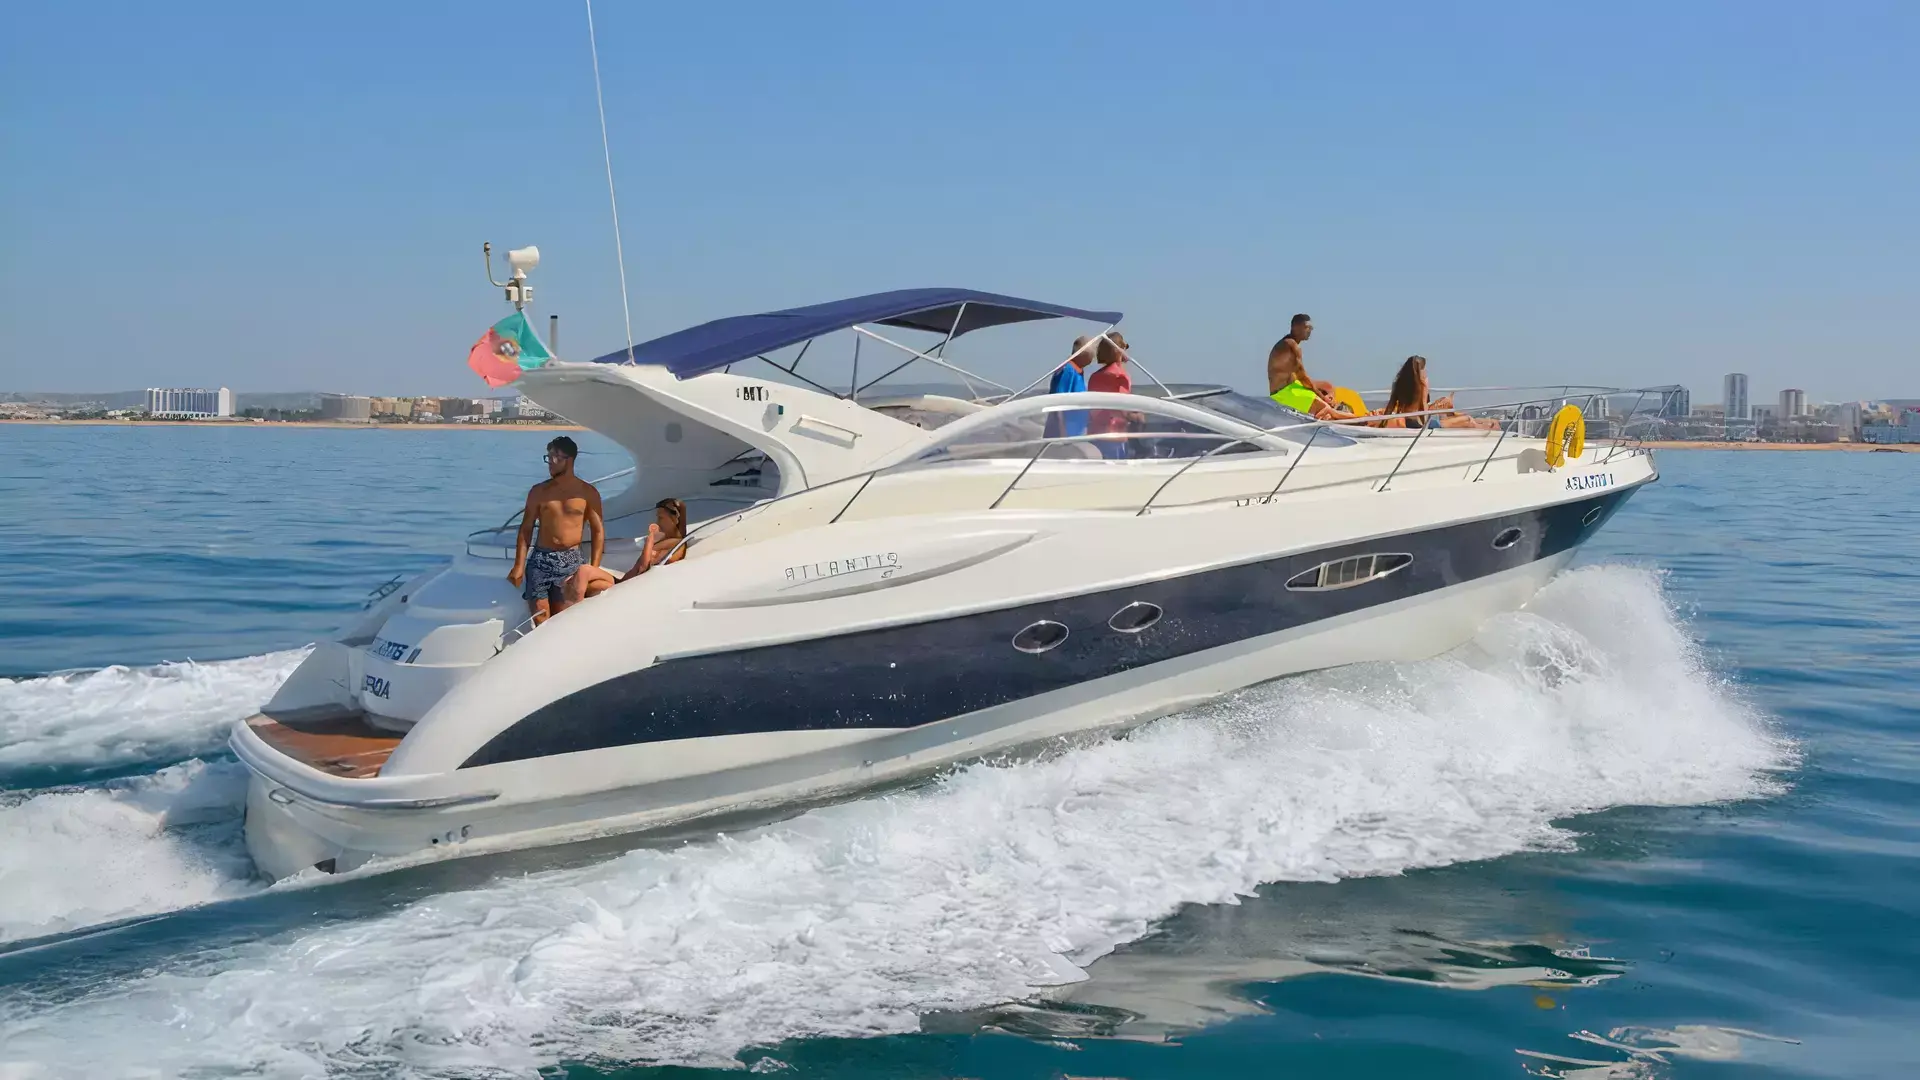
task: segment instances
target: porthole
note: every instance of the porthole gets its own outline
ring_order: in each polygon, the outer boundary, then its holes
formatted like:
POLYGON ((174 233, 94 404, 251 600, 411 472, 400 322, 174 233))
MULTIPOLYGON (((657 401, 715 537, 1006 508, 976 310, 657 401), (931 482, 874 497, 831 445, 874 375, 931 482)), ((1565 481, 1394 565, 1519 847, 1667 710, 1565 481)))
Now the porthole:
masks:
POLYGON ((1498 550, 1505 550, 1514 546, 1524 536, 1524 531, 1519 527, 1515 526, 1502 530, 1492 541, 1492 547, 1498 550))
POLYGON ((1410 565, 1413 560, 1412 555, 1405 553, 1371 553, 1328 562, 1293 575, 1285 584, 1288 589, 1294 591, 1330 591, 1353 587, 1382 579, 1410 565))
POLYGON ((1603 514, 1606 508, 1602 505, 1596 505, 1585 514, 1582 519, 1583 526, 1592 526, 1603 514))
POLYGON ((1123 607, 1108 620, 1109 627, 1117 632, 1129 634, 1139 633, 1156 624, 1163 615, 1163 609, 1157 605, 1145 602, 1132 602, 1123 607))
POLYGON ((1022 652, 1032 654, 1044 653, 1062 644, 1069 635, 1068 627, 1058 622, 1047 620, 1041 620, 1028 626, 1015 635, 1011 642, 1014 648, 1022 652))

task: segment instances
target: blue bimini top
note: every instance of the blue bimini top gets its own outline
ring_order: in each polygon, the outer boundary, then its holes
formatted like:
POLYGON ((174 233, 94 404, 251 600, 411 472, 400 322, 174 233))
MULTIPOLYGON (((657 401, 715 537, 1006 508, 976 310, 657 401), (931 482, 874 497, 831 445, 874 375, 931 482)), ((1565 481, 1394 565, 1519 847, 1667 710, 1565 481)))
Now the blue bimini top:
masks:
POLYGON ((1074 318, 1111 325, 1120 321, 1122 313, 1082 309, 960 288, 921 288, 878 293, 799 308, 723 318, 678 331, 598 358, 595 362, 659 364, 680 378, 689 378, 842 329, 870 323, 958 336, 980 328, 1053 318, 1074 318))

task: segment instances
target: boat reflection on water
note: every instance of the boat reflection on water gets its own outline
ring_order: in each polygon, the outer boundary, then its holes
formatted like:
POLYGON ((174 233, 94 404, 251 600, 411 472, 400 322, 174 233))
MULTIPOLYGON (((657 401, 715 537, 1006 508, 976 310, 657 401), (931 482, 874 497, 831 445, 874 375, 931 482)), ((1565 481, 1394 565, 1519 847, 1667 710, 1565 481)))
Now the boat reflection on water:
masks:
POLYGON ((1397 877, 1271 885, 1238 904, 1187 908, 1153 933, 1091 963, 1085 980, 1054 989, 1041 999, 923 1018, 923 1031, 991 1031, 1053 1039, 1112 1038, 1164 1042, 1235 1018, 1268 1012, 1259 1000, 1262 985, 1314 975, 1340 974, 1459 990, 1526 986, 1553 993, 1605 983, 1627 972, 1627 962, 1594 955, 1570 938, 1547 893, 1505 889, 1470 867, 1397 877))
POLYGON ((1743 1029, 1709 1025, 1683 1024, 1670 1029, 1640 1026, 1612 1028, 1605 1037, 1586 1030, 1573 1033, 1570 1038, 1625 1055, 1624 1060, 1604 1060, 1523 1049, 1515 1051, 1529 1063, 1524 1068, 1528 1075, 1564 1080, 1640 1080, 1661 1075, 1657 1069, 1679 1059, 1706 1061, 1730 1061, 1742 1058, 1748 1042, 1798 1044, 1796 1040, 1743 1029))
MULTIPOLYGON (((1268 1015, 1273 984, 1313 976, 1342 975, 1453 991, 1518 990, 1524 1010, 1558 1009, 1568 992, 1602 986, 1628 973, 1630 961, 1595 955, 1580 942, 1550 881, 1509 865, 1497 874, 1481 863, 1391 877, 1270 885, 1236 905, 1193 906, 1165 922, 1155 933, 1090 963, 1084 980, 1052 989, 1043 997, 983 1009, 924 1016, 923 1032, 951 1034, 1000 1033, 1051 1041, 1114 1039, 1167 1043, 1243 1017, 1268 1015)), ((1728 1027, 1680 1023, 1670 1028, 1638 1026, 1566 1033, 1579 1044, 1560 1051, 1512 1047, 1525 1074, 1562 1080, 1648 1080, 1669 1075, 1674 1061, 1752 1060, 1757 1046, 1796 1040, 1728 1027)))

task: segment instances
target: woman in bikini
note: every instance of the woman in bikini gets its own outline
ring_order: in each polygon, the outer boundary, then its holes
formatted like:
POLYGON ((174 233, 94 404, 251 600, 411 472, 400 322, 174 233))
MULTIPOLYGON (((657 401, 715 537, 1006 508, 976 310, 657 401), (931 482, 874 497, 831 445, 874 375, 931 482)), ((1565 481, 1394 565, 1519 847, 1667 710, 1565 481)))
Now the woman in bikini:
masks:
POLYGON ((1426 358, 1416 355, 1405 360, 1391 387, 1388 403, 1378 412, 1382 419, 1371 421, 1372 426, 1415 429, 1426 427, 1465 428, 1492 428, 1498 426, 1496 421, 1475 419, 1458 413, 1435 414, 1432 410, 1450 410, 1455 406, 1451 394, 1436 400, 1429 400, 1430 388, 1426 372, 1426 358), (1396 415, 1422 413, 1430 415, 1396 415))
POLYGON ((583 565, 566 583, 565 594, 571 604, 596 596, 619 582, 630 580, 656 566, 679 561, 685 557, 686 511, 684 502, 669 497, 655 504, 656 522, 651 524, 639 559, 623 577, 599 567, 583 565))

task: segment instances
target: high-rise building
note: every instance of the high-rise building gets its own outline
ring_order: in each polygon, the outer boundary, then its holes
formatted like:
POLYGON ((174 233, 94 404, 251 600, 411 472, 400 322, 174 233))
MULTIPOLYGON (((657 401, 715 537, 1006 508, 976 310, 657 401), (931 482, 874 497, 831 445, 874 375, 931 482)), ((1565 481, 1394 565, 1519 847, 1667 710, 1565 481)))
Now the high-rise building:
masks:
POLYGON ((1664 419, 1672 419, 1683 418, 1691 414, 1690 392, 1685 387, 1673 386, 1664 391, 1658 415, 1664 419))
POLYGON ((1724 400, 1726 418, 1731 421, 1752 419, 1749 403, 1749 377, 1743 373, 1728 373, 1724 380, 1724 400))
POLYGON ((1838 406, 1835 420, 1841 436, 1852 441, 1859 441, 1863 415, 1863 408, 1860 402, 1848 402, 1838 406))
POLYGON ((147 413, 156 416, 233 416, 233 393, 226 387, 214 389, 147 388, 147 413))
POLYGON ((1781 391, 1779 395, 1779 406, 1778 415, 1780 419, 1785 420, 1805 415, 1807 411, 1805 392, 1795 388, 1788 388, 1781 391))
POLYGON ((321 414, 323 418, 351 421, 370 421, 372 401, 368 396, 328 394, 321 397, 321 414))

